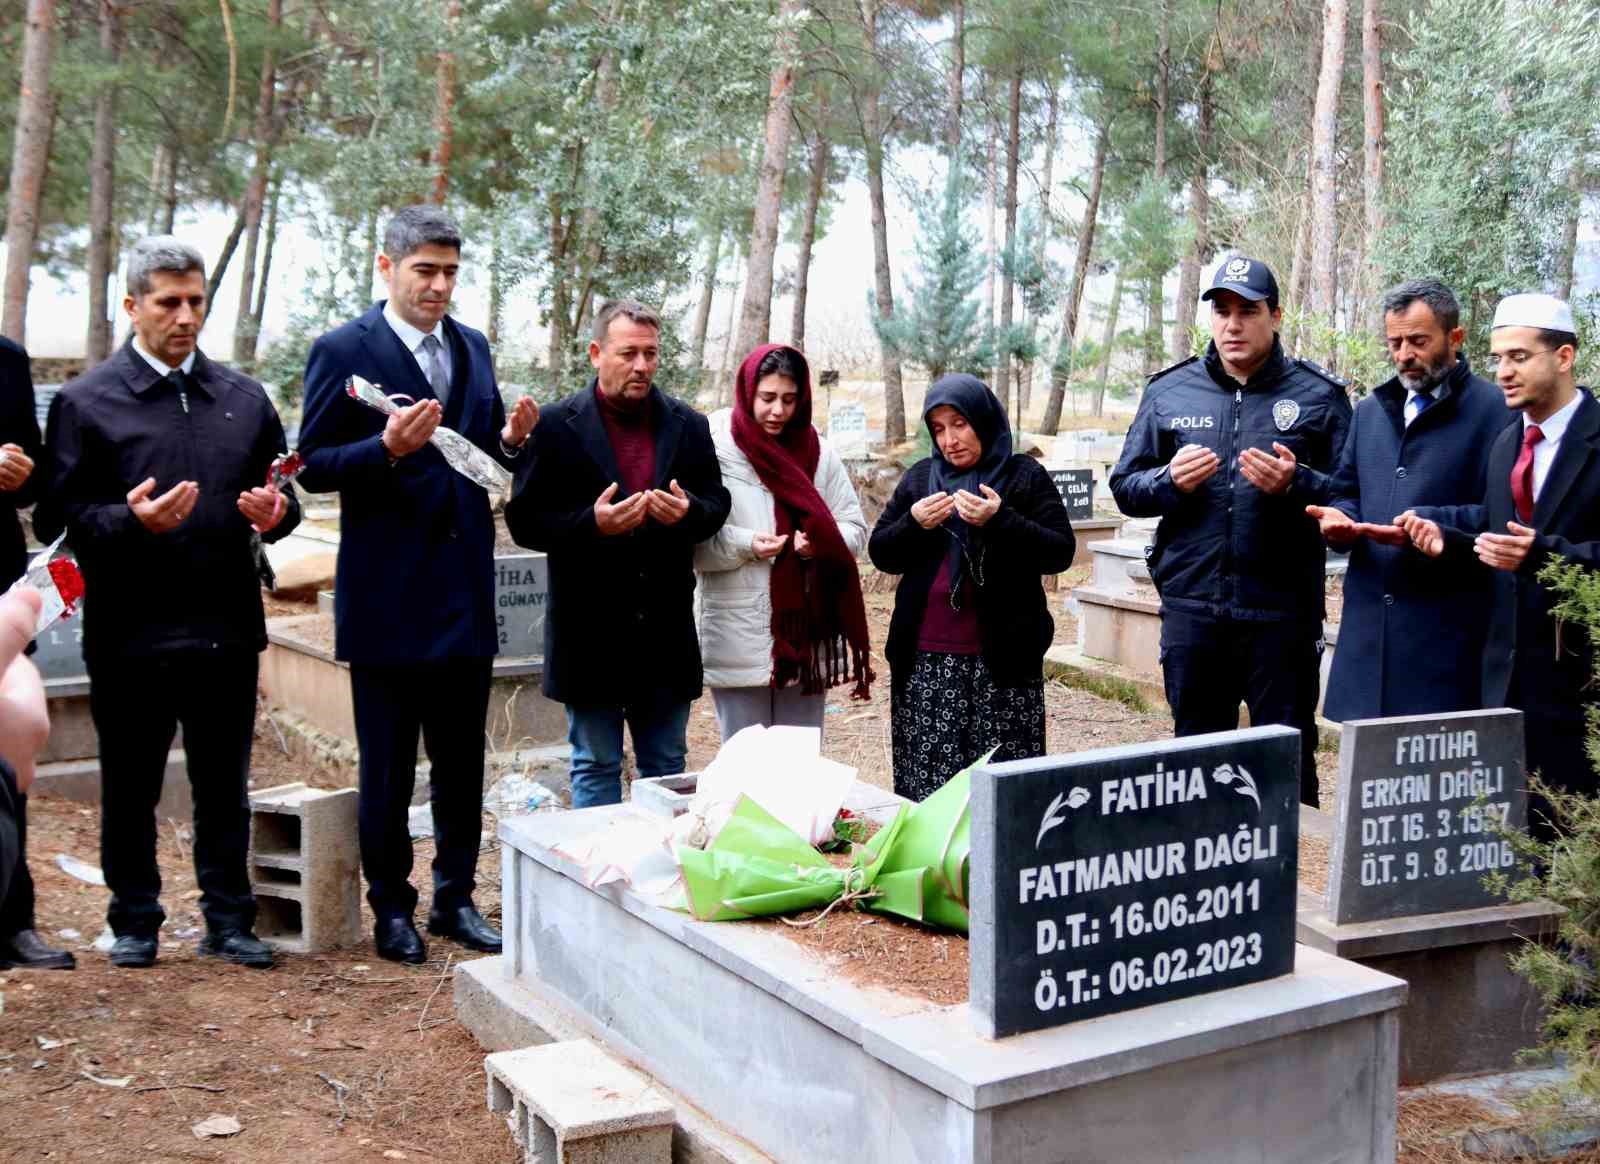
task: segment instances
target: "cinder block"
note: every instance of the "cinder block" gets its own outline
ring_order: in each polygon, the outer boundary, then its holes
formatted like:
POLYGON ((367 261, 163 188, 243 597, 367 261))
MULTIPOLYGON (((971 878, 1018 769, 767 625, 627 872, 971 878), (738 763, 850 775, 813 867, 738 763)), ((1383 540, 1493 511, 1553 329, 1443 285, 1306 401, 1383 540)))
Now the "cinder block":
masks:
POLYGON ((491 1054, 485 1057, 489 1110, 506 1116, 526 1164, 670 1164, 675 1108, 644 1077, 613 1059, 593 1041, 580 1039, 491 1054))
POLYGON ((360 940, 360 880, 356 789, 322 790, 295 783, 264 790, 251 795, 250 878, 258 909, 256 932, 263 941, 286 952, 305 953, 325 951, 360 940))

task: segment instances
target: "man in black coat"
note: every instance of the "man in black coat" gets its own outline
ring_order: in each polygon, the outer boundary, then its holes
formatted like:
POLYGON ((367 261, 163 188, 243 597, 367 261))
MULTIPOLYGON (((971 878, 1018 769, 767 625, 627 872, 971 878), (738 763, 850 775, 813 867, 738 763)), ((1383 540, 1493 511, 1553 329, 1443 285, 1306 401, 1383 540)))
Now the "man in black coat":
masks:
POLYGON ((538 417, 537 405, 525 396, 507 418, 486 337, 447 314, 462 257, 460 228, 434 206, 403 208, 388 224, 378 266, 391 294, 360 317, 317 339, 308 357, 304 417, 299 444, 305 489, 341 494, 341 533, 335 594, 336 657, 349 663, 360 763, 359 832, 379 955, 418 964, 427 954, 412 917, 419 895, 410 883, 412 848, 407 816, 414 784, 419 731, 431 762, 430 794, 436 841, 429 931, 480 951, 500 952, 501 937, 472 904, 481 831, 485 728, 498 635, 493 606, 494 517, 486 488, 453 469, 429 439, 442 423, 508 468, 514 466, 538 417), (415 401, 387 418, 345 391, 353 374, 415 401))
MULTIPOLYGON (((0 502, 19 510, 35 503, 40 475, 35 469, 42 451, 29 358, 21 346, 0 336, 0 443, 0 502)), ((15 825, 20 855, 9 895, 0 895, 0 967, 72 969, 76 962, 71 952, 49 947, 35 930, 35 893, 26 860, 26 792, 15 798, 15 825)), ((0 589, 11 584, 25 572, 28 557, 20 520, 13 514, 0 518, 0 589)))
POLYGON ((1331 488, 1330 505, 1307 507, 1331 548, 1351 552, 1344 585, 1343 616, 1324 703, 1324 713, 1334 721, 1455 711, 1479 707, 1479 672, 1488 617, 1490 579, 1485 571, 1440 563, 1411 551, 1405 533, 1392 523, 1396 514, 1418 506, 1473 504, 1483 498, 1487 457, 1495 438, 1513 419, 1496 387, 1474 374, 1460 348, 1464 335, 1456 296, 1436 279, 1402 283, 1384 299, 1386 342, 1397 373, 1358 404, 1331 488))
MULTIPOLYGON (((1396 518, 1418 550, 1468 571, 1481 562, 1492 573, 1492 602, 1482 668, 1481 706, 1519 708, 1524 714, 1527 767, 1555 788, 1595 795, 1596 774, 1586 752, 1586 708, 1594 702, 1593 644, 1578 626, 1558 624, 1551 611, 1557 599, 1535 576, 1554 556, 1585 569, 1600 569, 1600 405, 1573 377, 1578 343, 1569 304, 1546 294, 1520 294, 1506 297, 1498 306, 1491 336, 1491 361, 1507 406, 1523 415, 1500 434, 1489 452, 1483 504, 1416 509, 1396 518)), ((1536 800, 1529 809, 1533 829, 1548 836, 1548 826, 1536 800)))
POLYGON ((260 383, 208 360, 195 344, 207 308, 204 263, 198 251, 170 236, 139 241, 128 253, 126 308, 133 336, 114 356, 63 387, 50 406, 47 438, 52 480, 34 515, 38 535, 47 542, 64 526, 85 580, 83 641, 102 775, 101 858, 112 899, 107 918, 117 938, 110 955, 114 965, 139 968, 154 963, 162 921, 154 819, 169 750, 180 722, 194 805, 194 855, 207 931, 198 952, 242 965, 269 967, 273 956, 252 932, 256 909, 246 869, 249 821, 246 788, 256 709, 258 662, 266 637, 252 531, 271 543, 288 534, 300 520, 295 492, 267 486, 269 467, 286 446, 278 416, 260 383))
POLYGON ((640 776, 651 777, 683 772, 689 704, 703 691, 701 659, 693 612, 693 548, 720 528, 731 509, 705 416, 652 386, 659 357, 659 317, 638 302, 609 302, 596 315, 589 355, 596 374, 587 388, 547 409, 505 515, 517 543, 547 553, 550 589, 545 627, 544 694, 566 704, 572 748, 572 794, 574 807, 616 803, 621 797, 622 736, 625 721, 631 734, 640 776))
POLYGON ((1165 690, 1178 736, 1235 729, 1243 699, 1254 725, 1283 724, 1301 731, 1301 799, 1315 806, 1318 798, 1315 721, 1324 611, 1325 548, 1305 505, 1323 503, 1348 430, 1351 411, 1343 383, 1315 365, 1286 357, 1276 334, 1282 315, 1275 277, 1259 260, 1238 256, 1222 259, 1210 289, 1212 342, 1204 358, 1189 359, 1151 378, 1109 483, 1120 508, 1127 516, 1162 518, 1146 557, 1163 605, 1161 650, 1165 690))

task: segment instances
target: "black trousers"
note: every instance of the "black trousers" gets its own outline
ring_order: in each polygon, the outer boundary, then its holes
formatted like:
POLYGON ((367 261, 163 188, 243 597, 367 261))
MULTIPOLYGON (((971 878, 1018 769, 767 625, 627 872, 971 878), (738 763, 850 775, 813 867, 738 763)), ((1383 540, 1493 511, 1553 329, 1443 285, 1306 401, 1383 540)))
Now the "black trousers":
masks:
POLYGON ((200 651, 196 649, 140 658, 89 662, 90 706, 99 741, 102 785, 101 863, 112 898, 107 917, 114 934, 153 935, 166 918, 158 900, 162 881, 156 859, 157 810, 168 754, 180 722, 194 807, 193 856, 201 893, 200 909, 212 931, 252 928, 256 909, 246 867, 249 838, 248 773, 257 697, 258 653, 246 650, 200 651))
MULTIPOLYGON (((1584 705, 1579 692, 1557 693, 1550 682, 1528 682, 1519 668, 1514 669, 1505 702, 1524 711, 1525 770, 1530 774, 1537 773, 1545 783, 1560 790, 1593 796, 1597 794, 1597 775, 1587 752, 1587 725, 1584 705)), ((1528 800, 1528 826, 1531 834, 1542 841, 1553 841, 1556 836, 1548 801, 1542 794, 1530 793, 1528 800)))
POLYGON ((361 860, 369 886, 368 899, 376 918, 411 917, 419 895, 409 881, 413 859, 407 816, 414 785, 419 731, 430 763, 430 798, 437 848, 433 863, 434 909, 447 910, 470 904, 480 843, 486 724, 493 658, 469 658, 400 666, 351 666, 351 685, 360 758, 359 817, 361 860))
POLYGON ((8 888, 4 876, 0 874, 0 939, 7 939, 21 931, 35 928, 35 900, 34 887, 27 865, 26 838, 26 795, 18 794, 13 801, 12 826, 17 834, 14 852, 7 853, 4 846, 0 846, 0 861, 15 857, 8 888))
POLYGON ((1315 710, 1319 694, 1322 629, 1316 624, 1221 619, 1165 610, 1162 615, 1161 653, 1165 693, 1174 718, 1177 737, 1237 729, 1241 701, 1249 708, 1251 725, 1283 724, 1301 731, 1300 800, 1315 807, 1318 802, 1315 710))

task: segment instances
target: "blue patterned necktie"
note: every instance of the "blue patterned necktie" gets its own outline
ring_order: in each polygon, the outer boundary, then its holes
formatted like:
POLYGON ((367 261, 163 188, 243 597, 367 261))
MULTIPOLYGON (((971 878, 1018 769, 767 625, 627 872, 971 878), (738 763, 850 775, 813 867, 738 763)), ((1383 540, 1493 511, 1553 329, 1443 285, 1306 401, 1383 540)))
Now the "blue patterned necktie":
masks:
POLYGON ((1415 394, 1412 399, 1414 406, 1408 425, 1416 420, 1434 401, 1432 393, 1428 391, 1422 391, 1415 394))

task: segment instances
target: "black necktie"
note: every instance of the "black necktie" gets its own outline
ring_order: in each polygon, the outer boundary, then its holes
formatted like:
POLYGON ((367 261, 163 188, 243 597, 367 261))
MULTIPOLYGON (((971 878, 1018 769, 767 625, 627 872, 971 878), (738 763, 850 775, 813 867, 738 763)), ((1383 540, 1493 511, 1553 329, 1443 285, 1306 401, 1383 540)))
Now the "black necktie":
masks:
POLYGON ((181 368, 171 369, 166 378, 171 383, 177 394, 184 412, 189 413, 189 395, 190 379, 187 373, 181 368))

